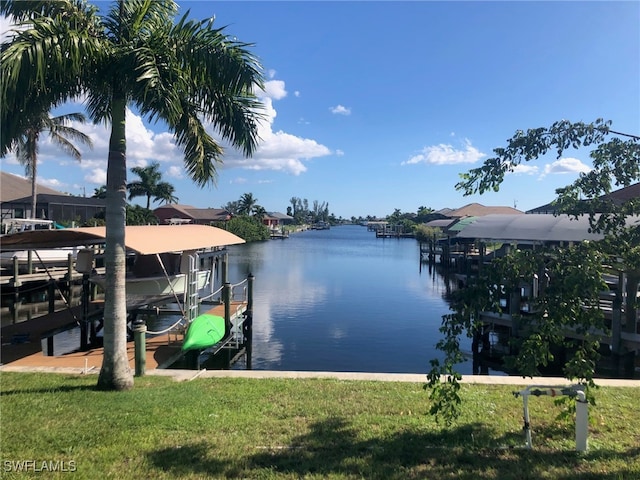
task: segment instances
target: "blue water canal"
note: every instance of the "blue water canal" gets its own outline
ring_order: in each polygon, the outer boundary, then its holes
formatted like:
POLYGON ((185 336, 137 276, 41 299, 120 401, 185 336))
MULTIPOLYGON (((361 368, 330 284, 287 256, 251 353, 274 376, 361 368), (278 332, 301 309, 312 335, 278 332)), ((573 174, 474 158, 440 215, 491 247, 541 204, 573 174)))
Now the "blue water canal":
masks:
MULTIPOLYGON (((255 276, 255 296, 251 369, 332 371, 425 373, 429 368, 429 359, 440 356, 435 347, 440 335, 438 330, 442 315, 448 312, 447 285, 441 276, 424 266, 420 267, 418 243, 413 239, 381 239, 363 226, 337 226, 329 230, 313 230, 293 234, 287 239, 246 244, 229 248, 229 278, 235 283, 251 273, 255 276)), ((471 360, 461 366, 462 373, 472 373, 471 360)), ((241 360, 233 368, 247 368, 241 360)))

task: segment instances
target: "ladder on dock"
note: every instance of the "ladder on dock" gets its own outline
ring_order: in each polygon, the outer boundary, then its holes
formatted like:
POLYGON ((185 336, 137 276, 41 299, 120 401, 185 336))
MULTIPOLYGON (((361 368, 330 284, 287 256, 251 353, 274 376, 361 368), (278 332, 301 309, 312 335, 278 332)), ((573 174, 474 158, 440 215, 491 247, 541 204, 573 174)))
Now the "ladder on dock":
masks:
POLYGON ((199 300, 198 277, 198 272, 199 258, 197 252, 192 255, 189 255, 189 266, 187 274, 187 284, 185 300, 185 319, 188 326, 199 314, 199 300))

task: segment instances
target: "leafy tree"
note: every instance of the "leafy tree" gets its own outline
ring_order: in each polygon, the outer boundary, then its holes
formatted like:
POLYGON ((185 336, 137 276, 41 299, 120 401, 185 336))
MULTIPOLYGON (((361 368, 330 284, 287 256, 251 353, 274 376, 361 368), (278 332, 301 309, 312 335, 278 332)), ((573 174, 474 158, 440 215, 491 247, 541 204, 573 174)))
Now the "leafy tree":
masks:
POLYGON ((592 335, 594 330, 606 330, 599 304, 599 292, 605 289, 603 278, 603 263, 614 264, 627 275, 626 329, 636 331, 636 300, 640 275, 640 228, 626 222, 628 216, 640 214, 640 198, 618 203, 606 196, 617 186, 628 186, 640 180, 640 137, 610 130, 611 122, 598 119, 590 124, 560 121, 547 128, 539 128, 516 132, 504 148, 495 148, 493 157, 486 160, 482 166, 461 175, 461 181, 455 186, 466 195, 498 190, 507 172, 513 171, 521 162, 534 160, 553 150, 559 159, 568 148, 595 147, 590 153, 594 168, 588 173, 584 173, 572 184, 556 191, 558 212, 575 216, 588 215, 592 229, 605 235, 604 241, 586 242, 574 246, 521 251, 517 250, 502 259, 494 260, 469 287, 456 292, 452 313, 444 316, 441 328, 443 337, 436 346, 445 353, 445 362, 431 361, 432 368, 428 376, 433 404, 431 411, 449 421, 456 417, 461 399, 458 394, 460 377, 455 365, 462 360, 459 339, 465 333, 470 336, 478 334, 481 328, 479 313, 485 311, 501 311, 500 299, 518 293, 523 281, 527 284, 535 275, 539 280, 539 290, 531 302, 531 313, 525 316, 514 310, 513 319, 525 333, 516 346, 516 355, 508 359, 509 365, 524 376, 533 376, 553 359, 553 346, 567 346, 566 329, 571 329, 583 335, 583 341, 570 341, 571 349, 564 367, 564 376, 592 385, 598 351, 598 340, 592 335), (442 375, 446 376, 446 382, 439 382, 442 375))
POLYGON ((420 225, 415 225, 414 230, 417 241, 422 242, 428 242, 433 241, 434 237, 436 237, 442 234, 441 228, 435 227, 430 227, 421 223, 420 225))
POLYGON ((242 238, 247 242, 265 240, 269 239, 270 235, 268 227, 254 217, 244 215, 240 216, 236 216, 227 222, 226 226, 227 230, 242 238))
POLYGON ((107 172, 105 265, 106 269, 104 347, 104 359, 98 380, 98 389, 131 389, 133 381, 126 350, 125 254, 124 235, 126 204, 126 108, 133 105, 150 121, 162 121, 175 136, 177 144, 183 148, 186 172, 199 186, 215 181, 217 164, 221 161, 223 149, 206 131, 204 122, 211 122, 224 139, 248 155, 255 151, 261 106, 254 93, 263 81, 261 66, 248 47, 214 26, 214 20, 192 21, 187 15, 175 21, 179 6, 170 0, 116 0, 103 16, 97 8, 81 0, 69 0, 28 2, 7 0, 0 3, 0 12, 18 24, 7 42, 3 43, 0 64, 0 152, 5 151, 26 129, 34 113, 48 111, 51 107, 82 96, 91 120, 111 124, 107 172))
POLYGON ((19 135, 7 146, 7 150, 15 150, 18 161, 25 167, 25 173, 31 181, 31 212, 32 218, 37 218, 36 204, 37 196, 37 178, 38 156, 39 147, 38 142, 42 133, 47 132, 51 141, 67 154, 77 160, 81 160, 81 152, 71 141, 78 141, 92 148, 92 141, 87 135, 67 124, 72 121, 86 123, 86 117, 80 113, 73 113, 52 117, 46 112, 36 113, 30 119, 23 132, 19 135))
POLYGON ((141 167, 134 167, 130 169, 132 173, 136 174, 140 180, 132 182, 127 185, 129 192, 129 200, 141 196, 145 196, 147 200, 145 208, 150 209, 151 200, 153 196, 154 201, 158 201, 168 203, 177 203, 178 198, 174 196, 175 188, 171 184, 161 181, 162 175, 159 170, 160 164, 155 162, 147 166, 141 167))
POLYGON ((143 207, 139 205, 126 205, 126 219, 127 225, 158 225, 158 218, 154 214, 152 210, 143 207))

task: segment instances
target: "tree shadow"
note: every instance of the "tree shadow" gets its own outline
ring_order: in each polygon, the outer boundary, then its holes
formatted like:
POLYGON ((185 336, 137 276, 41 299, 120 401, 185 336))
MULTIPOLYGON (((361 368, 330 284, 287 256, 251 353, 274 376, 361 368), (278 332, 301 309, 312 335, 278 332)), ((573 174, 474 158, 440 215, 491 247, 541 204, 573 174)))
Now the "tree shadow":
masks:
POLYGON ((165 448, 148 453, 148 458, 157 469, 170 473, 174 478, 178 478, 184 475, 192 475, 194 474, 207 476, 228 476, 229 474, 226 462, 215 459, 215 449, 209 443, 202 442, 185 445, 165 448))
MULTIPOLYGON (((251 456, 248 463, 251 468, 264 469, 296 477, 340 475, 383 479, 401 479, 415 477, 432 478, 483 479, 536 479, 548 475, 548 467, 578 471, 583 460, 603 460, 611 458, 619 458, 624 462, 632 452, 597 451, 585 454, 564 451, 532 450, 504 445, 505 441, 523 443, 521 436, 513 434, 500 436, 495 431, 483 424, 469 424, 438 431, 404 431, 385 437, 378 437, 366 440, 357 440, 355 431, 344 418, 332 418, 312 424, 310 432, 294 438, 290 445, 265 450, 251 456)), ((590 478, 632 478, 632 470, 615 472, 607 475, 599 474, 590 478)))
POLYGON ((585 454, 564 450, 551 450, 542 446, 531 450, 522 448, 524 441, 521 433, 499 434, 489 426, 479 423, 467 424, 437 431, 422 430, 418 427, 388 435, 382 434, 363 440, 354 426, 345 418, 333 417, 311 424, 308 432, 294 437, 287 445, 275 444, 259 446, 234 460, 222 460, 217 456, 215 442, 207 440, 159 449, 148 453, 148 459, 154 468, 169 473, 172 477, 191 476, 206 478, 247 478, 284 476, 288 478, 325 477, 338 476, 373 479, 450 478, 465 480, 491 479, 522 480, 545 478, 555 469, 557 479, 616 480, 637 478, 637 464, 630 464, 629 458, 638 458, 640 447, 623 452, 606 450, 593 450, 585 454), (607 473, 598 472, 587 466, 617 459, 623 467, 619 470, 607 473))
POLYGON ((0 391, 0 397, 27 394, 37 394, 60 393, 66 393, 78 391, 96 391, 96 385, 60 385, 58 386, 53 386, 49 388, 25 388, 23 389, 19 388, 3 390, 0 391))

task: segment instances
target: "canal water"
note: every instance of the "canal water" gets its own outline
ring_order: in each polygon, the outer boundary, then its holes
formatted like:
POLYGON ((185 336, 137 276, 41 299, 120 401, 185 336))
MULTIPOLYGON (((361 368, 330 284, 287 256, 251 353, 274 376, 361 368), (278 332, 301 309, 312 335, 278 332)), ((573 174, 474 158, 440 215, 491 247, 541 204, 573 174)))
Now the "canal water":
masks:
MULTIPOLYGON (((450 311, 447 301, 449 288, 442 276, 420 265, 418 243, 415 239, 379 238, 365 227, 353 225, 295 233, 286 239, 245 244, 229 248, 229 277, 232 282, 238 282, 250 273, 255 276, 254 295, 253 340, 251 368, 262 370, 286 370, 424 373, 430 369, 429 359, 443 357, 435 348, 442 316, 450 311)), ((473 373, 470 360, 459 366, 462 373, 473 373)), ((246 368, 242 361, 232 368, 246 368)), ((463 347, 470 353, 470 341, 463 347)))
MULTIPOLYGON (((287 238, 228 247, 229 282, 238 284, 251 273, 255 276, 251 361, 244 356, 230 367, 236 369, 407 373, 428 373, 432 358, 442 359, 442 354, 436 348, 442 316, 450 311, 447 299, 453 283, 420 262, 419 245, 415 239, 380 238, 363 226, 351 225, 322 230, 311 230, 292 234, 287 238)), ((79 329, 74 329, 55 336, 56 355, 77 349, 79 344, 79 329)), ((149 331, 162 331, 180 318, 172 315, 145 316, 149 331)), ((465 337, 460 340, 469 358, 457 368, 464 374, 472 374, 471 341, 465 337)), ((200 356, 200 368, 220 368, 225 365, 205 352, 200 356)), ((205 312, 208 306, 203 305, 200 310, 205 312)))

